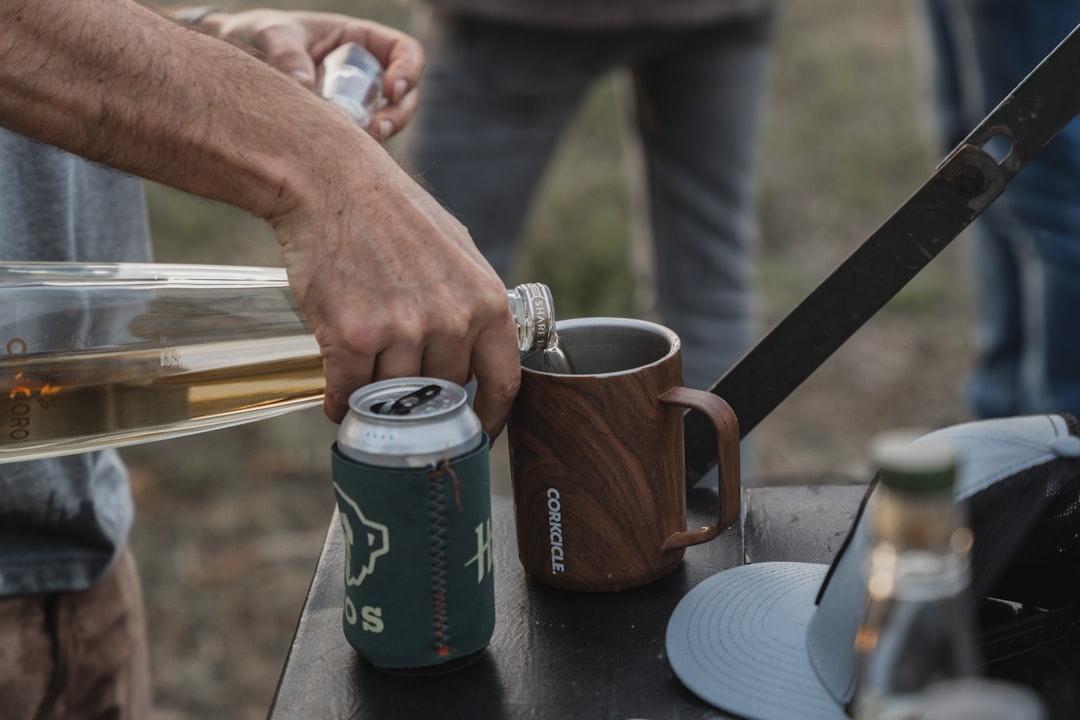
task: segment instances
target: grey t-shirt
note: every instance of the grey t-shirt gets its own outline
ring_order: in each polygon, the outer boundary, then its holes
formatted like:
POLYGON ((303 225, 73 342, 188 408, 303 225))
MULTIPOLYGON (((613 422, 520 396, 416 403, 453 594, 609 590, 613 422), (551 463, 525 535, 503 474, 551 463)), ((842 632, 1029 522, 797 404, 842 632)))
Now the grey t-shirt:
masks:
POLYGON ((576 30, 607 30, 641 28, 684 27, 759 14, 776 4, 777 0, 423 0, 427 5, 436 10, 492 20, 542 27, 576 30))
MULTIPOLYGON (((0 464, 0 595, 78 590, 90 586, 106 572, 125 543, 133 518, 133 507, 126 471, 117 453, 106 451, 16 464, 0 464)), ((140 181, 0 128, 0 261, 30 260, 53 261, 141 262, 150 260, 148 224, 140 181)), ((1 353, 11 338, 0 338, 1 353)))

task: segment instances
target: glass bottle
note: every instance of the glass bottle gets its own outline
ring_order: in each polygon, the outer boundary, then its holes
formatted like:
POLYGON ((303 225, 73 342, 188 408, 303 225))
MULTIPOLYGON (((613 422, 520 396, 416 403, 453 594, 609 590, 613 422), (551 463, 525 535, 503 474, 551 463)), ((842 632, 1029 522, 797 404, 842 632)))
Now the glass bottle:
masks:
POLYGON ((568 374, 576 374, 573 360, 560 343, 556 332, 552 298, 548 286, 541 284, 533 283, 520 285, 508 293, 511 311, 514 316, 518 331, 519 349, 523 355, 535 351, 542 351, 540 369, 547 373, 568 374))
POLYGON ((538 283, 520 284, 507 292, 509 306, 517 329, 519 351, 526 352, 533 350, 545 350, 555 343, 556 339, 554 324, 555 320, 553 311, 554 303, 549 289, 546 285, 538 283))
POLYGON ((362 46, 354 43, 348 43, 339 47, 327 55, 323 63, 322 95, 343 111, 361 127, 366 127, 370 124, 373 114, 386 103, 382 90, 384 71, 377 58, 362 46))
MULTIPOLYGON (((283 268, 164 264, 0 263, 0 416, 0 462, 22 461, 175 437, 267 418, 321 404, 325 387, 320 351, 311 329, 294 300, 283 268)), ((522 352, 546 348, 554 339, 554 317, 550 290, 537 283, 506 290, 522 352)))
POLYGON ((919 703, 925 691, 936 684, 976 675, 977 667, 973 608, 968 592, 973 535, 968 526, 964 504, 953 501, 958 462, 954 448, 947 442, 926 438, 913 442, 911 433, 888 433, 875 440, 872 454, 879 473, 879 485, 868 509, 872 542, 865 568, 869 602, 856 637, 858 665, 854 710, 856 720, 907 720, 920 717, 919 703))

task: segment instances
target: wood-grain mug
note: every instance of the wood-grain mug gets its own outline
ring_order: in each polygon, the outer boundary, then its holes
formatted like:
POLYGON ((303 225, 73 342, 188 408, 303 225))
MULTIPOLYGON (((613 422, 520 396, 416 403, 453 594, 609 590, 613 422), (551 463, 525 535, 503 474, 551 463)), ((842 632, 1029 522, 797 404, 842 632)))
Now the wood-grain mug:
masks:
POLYGON ((681 341, 672 330, 651 322, 621 318, 583 318, 557 322, 558 341, 572 364, 572 373, 546 372, 542 353, 533 353, 522 358, 522 383, 507 426, 518 552, 523 567, 531 578, 554 587, 584 591, 614 591, 643 585, 667 575, 679 565, 686 547, 712 539, 738 519, 740 490, 738 423, 733 411, 721 398, 708 392, 681 387, 681 341), (704 412, 715 426, 720 450, 718 519, 715 525, 687 531, 683 420, 685 407, 704 412))

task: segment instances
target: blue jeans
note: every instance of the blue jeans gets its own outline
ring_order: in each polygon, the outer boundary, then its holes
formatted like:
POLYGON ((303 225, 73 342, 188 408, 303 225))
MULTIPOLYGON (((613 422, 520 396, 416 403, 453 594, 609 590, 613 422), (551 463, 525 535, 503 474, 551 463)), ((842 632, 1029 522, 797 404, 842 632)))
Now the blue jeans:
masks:
MULTIPOLYGON (((974 225, 974 262, 980 344, 978 363, 970 383, 970 402, 977 416, 988 417, 1060 411, 1080 413, 1080 150, 1080 122, 1074 121, 1029 163, 974 225)), ((1080 22, 1080 0, 925 0, 935 55, 935 91, 943 137, 952 148, 1080 22)), ((1075 85, 1061 91, 1080 92, 1075 85)))
POLYGON ((505 277, 535 189, 561 133, 592 83, 615 68, 629 68, 635 83, 636 123, 645 155, 660 320, 683 339, 684 382, 693 387, 709 387, 749 348, 755 337, 749 284, 750 246, 754 232, 753 171, 771 13, 707 26, 596 32, 559 31, 436 14, 425 45, 428 56, 419 111, 411 124, 407 160, 432 191, 464 224, 493 267, 505 277))

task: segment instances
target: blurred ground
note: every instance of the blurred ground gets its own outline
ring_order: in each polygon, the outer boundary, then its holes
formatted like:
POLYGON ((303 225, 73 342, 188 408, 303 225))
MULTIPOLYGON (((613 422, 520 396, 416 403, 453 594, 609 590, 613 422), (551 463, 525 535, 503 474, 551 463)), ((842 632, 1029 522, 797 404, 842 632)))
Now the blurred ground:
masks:
MULTIPOLYGON (((159 720, 227 718, 231 720, 265 717, 333 506, 327 453, 335 428, 315 409, 280 419, 199 436, 128 449, 139 510, 133 541, 145 582, 153 656, 159 720)), ((941 155, 927 136, 923 89, 912 60, 918 49, 907 0, 794 0, 784 4, 776 42, 762 160, 759 280, 761 327, 768 328, 802 298, 928 177, 941 155)), ((899 425, 937 427, 966 419, 960 388, 971 357, 972 318, 963 238, 941 256, 763 423, 756 433, 761 454, 756 482, 797 482, 809 475, 840 481, 865 478, 864 447, 875 431, 899 425)), ((630 232, 612 83, 600 85, 561 149, 529 225, 526 249, 511 282, 531 278, 551 284, 560 316, 631 314, 632 281, 625 262, 630 232)), ((158 260, 279 265, 276 245, 268 228, 231 209, 151 186, 150 195, 158 260)), ((409 21, 404 7, 388 0, 361 2, 307 2, 305 8, 344 9, 402 26, 409 21)), ((506 489, 505 449, 497 447, 492 480, 506 489)))

